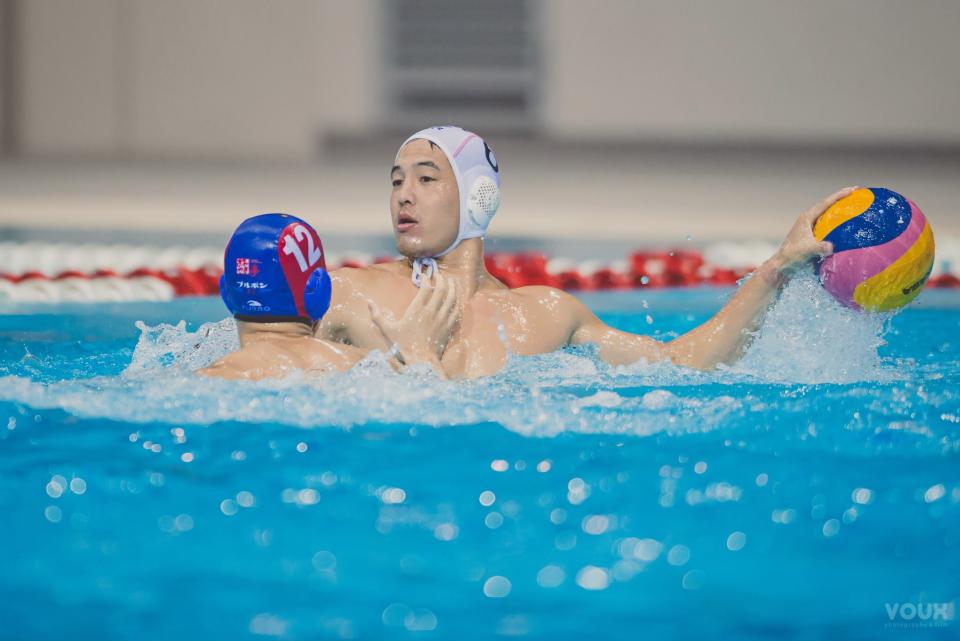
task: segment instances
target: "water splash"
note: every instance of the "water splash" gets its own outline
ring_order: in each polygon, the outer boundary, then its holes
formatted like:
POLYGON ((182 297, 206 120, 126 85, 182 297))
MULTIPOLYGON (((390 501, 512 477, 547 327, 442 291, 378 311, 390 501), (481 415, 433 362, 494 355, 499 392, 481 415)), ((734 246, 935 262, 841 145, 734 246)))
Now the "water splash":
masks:
POLYGON ((658 395, 622 396, 615 390, 653 384, 690 382, 688 374, 663 365, 614 369, 599 361, 594 348, 579 348, 531 357, 512 357, 501 374, 476 381, 445 381, 423 366, 395 373, 383 353, 375 351, 347 373, 320 375, 297 374, 283 379, 238 382, 198 377, 192 371, 205 366, 236 347, 237 341, 231 318, 189 332, 184 324, 151 326, 138 322, 141 333, 130 366, 118 377, 99 377, 44 384, 14 375, 0 379, 0 398, 39 408, 61 409, 80 417, 100 417, 136 423, 157 421, 207 424, 221 421, 270 422, 309 428, 329 426, 343 428, 368 424, 410 424, 440 427, 494 422, 523 435, 546 436, 567 432, 650 435, 662 432, 704 431, 716 426, 728 414, 743 404, 728 396, 704 399, 693 386, 685 392, 660 392, 670 402, 650 401, 658 395))
POLYGON ((787 285, 760 329, 754 343, 741 361, 730 369, 734 372, 750 374, 768 382, 791 383, 848 383, 873 380, 890 380, 897 377, 896 370, 880 358, 878 350, 885 342, 883 337, 892 314, 863 313, 844 307, 825 291, 814 275, 805 273, 797 276, 787 285))
MULTIPOLYGON (((891 314, 867 314, 843 307, 824 290, 813 274, 802 274, 790 281, 766 318, 751 347, 740 362, 719 372, 703 373, 672 366, 668 363, 653 364, 641 363, 612 369, 600 360, 592 347, 576 348, 534 357, 519 358, 511 356, 504 371, 492 378, 525 378, 521 383, 532 386, 609 382, 611 377, 639 378, 650 384, 682 385, 743 380, 744 376, 770 383, 845 383, 873 380, 889 380, 896 375, 896 369, 879 357, 878 349, 885 344, 883 336, 891 314)), ((132 376, 169 367, 190 371, 205 367, 239 346, 234 319, 226 318, 218 322, 205 323, 194 332, 187 331, 185 324, 148 326, 140 320, 135 324, 141 333, 131 362, 123 375, 132 376)))
POLYGON ((235 320, 229 317, 217 322, 202 324, 195 333, 187 331, 184 320, 174 326, 166 323, 150 327, 142 321, 136 321, 135 325, 140 333, 130 365, 123 372, 123 376, 137 376, 167 367, 173 367, 188 371, 192 371, 208 366, 226 354, 239 348, 239 342, 235 320))
POLYGON ((237 382, 203 378, 192 373, 238 347, 235 322, 229 318, 188 331, 185 323, 151 326, 138 320, 139 337, 131 360, 120 376, 64 380, 43 384, 23 375, 0 378, 0 399, 39 408, 60 409, 80 417, 97 417, 137 423, 155 421, 206 424, 225 421, 277 423, 307 428, 389 424, 420 425, 438 427, 494 422, 522 435, 547 436, 568 432, 646 435, 711 431, 736 421, 735 417, 770 407, 769 391, 796 384, 888 381, 900 375, 876 354, 882 340, 885 317, 859 314, 840 306, 812 278, 799 278, 787 287, 745 358, 736 367, 706 373, 662 363, 612 367, 601 361, 592 345, 529 357, 512 356, 500 374, 475 381, 445 381, 425 367, 394 373, 384 354, 375 351, 348 373, 320 375, 295 374, 287 378, 237 382))

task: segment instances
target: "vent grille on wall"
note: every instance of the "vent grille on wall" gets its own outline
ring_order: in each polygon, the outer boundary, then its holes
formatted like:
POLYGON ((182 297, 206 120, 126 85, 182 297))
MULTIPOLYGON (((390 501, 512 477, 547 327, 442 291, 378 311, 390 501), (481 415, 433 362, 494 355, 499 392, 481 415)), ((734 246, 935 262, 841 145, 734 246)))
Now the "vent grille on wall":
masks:
POLYGON ((523 0, 386 0, 384 4, 385 54, 387 109, 383 116, 388 127, 406 130, 430 124, 453 123, 477 129, 524 131, 533 127, 536 93, 536 44, 534 1, 523 0))

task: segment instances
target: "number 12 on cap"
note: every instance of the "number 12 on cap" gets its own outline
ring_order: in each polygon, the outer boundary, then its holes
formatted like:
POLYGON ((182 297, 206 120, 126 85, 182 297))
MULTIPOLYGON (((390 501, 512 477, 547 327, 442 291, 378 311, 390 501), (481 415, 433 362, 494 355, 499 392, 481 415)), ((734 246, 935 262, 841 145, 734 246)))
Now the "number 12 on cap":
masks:
POLYGON ((299 224, 293 224, 292 235, 289 233, 284 234, 282 251, 287 255, 292 255, 296 260, 301 272, 306 272, 320 260, 321 256, 321 250, 315 245, 313 237, 306 228, 299 224), (307 255, 305 257, 301 243, 306 240, 307 255))

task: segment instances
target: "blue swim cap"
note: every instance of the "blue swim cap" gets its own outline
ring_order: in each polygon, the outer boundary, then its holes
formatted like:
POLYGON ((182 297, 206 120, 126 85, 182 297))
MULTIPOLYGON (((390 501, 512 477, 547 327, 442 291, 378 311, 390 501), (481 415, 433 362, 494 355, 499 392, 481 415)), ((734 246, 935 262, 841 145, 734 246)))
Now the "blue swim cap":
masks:
POLYGON ((227 308, 237 319, 252 322, 312 322, 320 319, 329 307, 331 295, 331 281, 326 269, 321 241, 316 231, 305 221, 287 214, 269 213, 246 219, 235 231, 226 248, 224 258, 224 273, 220 281, 220 294, 227 308))

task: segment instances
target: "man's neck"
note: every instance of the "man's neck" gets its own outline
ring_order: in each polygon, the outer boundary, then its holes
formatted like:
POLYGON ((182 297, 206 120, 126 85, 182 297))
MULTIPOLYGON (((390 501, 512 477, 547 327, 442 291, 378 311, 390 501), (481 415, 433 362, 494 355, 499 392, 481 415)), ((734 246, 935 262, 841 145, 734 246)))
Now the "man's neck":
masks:
POLYGON ((237 321, 239 339, 241 348, 262 341, 305 338, 313 335, 311 327, 305 323, 293 322, 259 323, 254 323, 243 321, 237 321))
POLYGON ((455 280, 460 295, 468 298, 485 285, 494 283, 495 279, 486 271, 484 260, 484 249, 483 238, 471 238, 463 241, 453 250, 442 257, 436 259, 439 267, 445 277, 451 278, 455 280))

